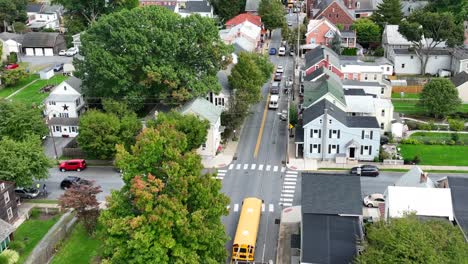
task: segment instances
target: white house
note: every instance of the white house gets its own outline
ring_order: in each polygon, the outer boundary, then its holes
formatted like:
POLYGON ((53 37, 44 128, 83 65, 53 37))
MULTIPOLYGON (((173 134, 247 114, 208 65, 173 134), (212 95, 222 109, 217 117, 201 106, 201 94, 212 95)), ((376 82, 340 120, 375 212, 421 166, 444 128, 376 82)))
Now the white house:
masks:
POLYGON ((453 75, 464 71, 468 71, 468 49, 456 48, 451 51, 452 56, 451 69, 453 75))
MULTIPOLYGON (((393 49, 390 53, 389 58, 393 61, 395 74, 421 74, 421 63, 419 58, 414 51, 406 49, 393 49)), ((438 74, 439 70, 445 69, 450 71, 452 58, 449 50, 436 48, 430 52, 425 71, 426 74, 434 75, 438 74)))
POLYGON ((393 74, 393 65, 388 59, 384 58, 379 58, 372 62, 367 62, 359 60, 357 56, 341 56, 340 59, 341 71, 343 74, 343 79, 348 80, 357 80, 365 82, 369 81, 382 83, 384 79, 388 76, 393 74))
POLYGON ((386 25, 382 34, 382 45, 384 49, 384 57, 389 58, 389 56, 390 52, 394 49, 407 49, 413 46, 411 42, 409 41, 402 35, 398 32, 399 26, 397 25, 386 25))
POLYGON ((206 98, 209 102, 216 106, 221 108, 223 110, 227 109, 230 93, 228 85, 228 70, 222 70, 217 73, 217 77, 220 84, 222 88, 220 92, 219 93, 209 92, 206 98))
POLYGON ((205 156, 215 156, 220 146, 222 129, 221 124, 221 115, 222 111, 220 107, 215 106, 204 98, 197 98, 190 101, 184 105, 180 111, 183 114, 192 114, 197 116, 202 119, 209 120, 210 126, 207 136, 207 140, 197 151, 200 155, 205 156))
POLYGON ((407 213, 414 213, 418 216, 425 217, 436 217, 446 219, 453 221, 454 217, 451 193, 451 188, 430 188, 412 187, 392 186, 388 186, 386 193, 385 212, 385 219, 402 217, 407 213))
POLYGON ((26 8, 28 18, 27 25, 30 29, 37 31, 44 29, 52 29, 56 30, 60 28, 60 16, 63 11, 63 7, 59 5, 51 5, 40 3, 29 3, 26 8))
POLYGON ((391 131, 391 123, 393 118, 393 114, 394 108, 392 103, 390 99, 383 99, 375 97, 371 95, 365 94, 363 95, 355 93, 351 94, 345 94, 345 98, 347 107, 346 111, 348 115, 357 116, 372 116, 376 118, 382 133, 391 131))
POLYGON ((219 34, 224 43, 229 44, 237 45, 239 49, 250 52, 254 52, 259 45, 261 40, 261 27, 258 26, 247 20, 229 29, 220 30, 219 34))
POLYGON ((0 33, 0 44, 3 47, 1 56, 0 61, 5 61, 10 53, 19 53, 21 49, 21 45, 23 38, 24 37, 20 34, 16 34, 7 32, 4 32, 0 33))
POLYGON ((372 116, 351 116, 330 102, 326 99, 321 100, 308 108, 302 113, 303 123, 303 127, 296 128, 296 158, 302 150, 303 158, 327 160, 334 160, 338 159, 371 161, 379 155, 380 139, 380 129, 376 118, 372 116))
POLYGON ((213 18, 214 16, 213 8, 207 0, 190 0, 186 1, 178 1, 178 2, 175 7, 174 12, 182 16, 182 17, 186 17, 192 14, 198 14, 203 17, 206 17, 213 18))
POLYGON ((45 108, 44 113, 48 120, 48 125, 50 126, 51 132, 54 137, 75 137, 78 133, 78 125, 79 117, 84 111, 85 104, 81 90, 81 80, 72 76, 55 87, 44 101, 45 108))
POLYGON ((462 101, 464 103, 468 103, 468 71, 462 71, 451 78, 452 83, 454 84, 458 91, 459 97, 462 101))

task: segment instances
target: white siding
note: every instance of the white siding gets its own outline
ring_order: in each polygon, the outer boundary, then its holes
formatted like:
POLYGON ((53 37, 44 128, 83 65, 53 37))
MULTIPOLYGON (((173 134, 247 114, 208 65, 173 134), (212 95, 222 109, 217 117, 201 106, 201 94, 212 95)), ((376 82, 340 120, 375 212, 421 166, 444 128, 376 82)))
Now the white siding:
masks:
POLYGON ((465 82, 465 83, 457 87, 457 89, 459 93, 459 97, 463 102, 464 103, 468 103, 468 82, 465 82))
POLYGON ((54 125, 56 126, 51 126, 50 128, 52 132, 52 136, 55 137, 61 137, 65 136, 72 137, 76 137, 78 134, 78 126, 72 126, 58 125, 54 125))
MULTIPOLYGON (((395 68, 395 74, 420 74, 421 70, 421 65, 420 60, 415 54, 413 55, 408 54, 403 55, 399 54, 395 54, 394 60, 395 68)), ((451 56, 447 55, 431 55, 428 59, 425 72, 428 74, 434 75, 438 73, 439 69, 450 69, 451 65, 451 56)))

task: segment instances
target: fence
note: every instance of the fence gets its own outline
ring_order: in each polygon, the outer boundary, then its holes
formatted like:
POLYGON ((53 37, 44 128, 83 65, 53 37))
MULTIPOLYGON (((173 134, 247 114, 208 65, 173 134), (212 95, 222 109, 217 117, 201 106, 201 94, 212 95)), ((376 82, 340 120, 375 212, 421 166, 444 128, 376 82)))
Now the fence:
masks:
POLYGON ((36 246, 31 253, 24 263, 27 264, 48 263, 50 259, 56 252, 56 248, 59 243, 72 231, 72 228, 76 221, 76 219, 72 213, 68 210, 59 220, 49 231, 36 246))
POLYGON ((419 93, 422 91, 423 87, 422 85, 412 85, 408 86, 393 86, 392 88, 392 92, 395 93, 406 92, 404 93, 415 94, 419 93))
POLYGON ((76 138, 75 138, 69 142, 63 149, 62 151, 62 155, 65 157, 74 158, 86 158, 84 151, 82 151, 79 147, 77 141, 76 143, 76 138))

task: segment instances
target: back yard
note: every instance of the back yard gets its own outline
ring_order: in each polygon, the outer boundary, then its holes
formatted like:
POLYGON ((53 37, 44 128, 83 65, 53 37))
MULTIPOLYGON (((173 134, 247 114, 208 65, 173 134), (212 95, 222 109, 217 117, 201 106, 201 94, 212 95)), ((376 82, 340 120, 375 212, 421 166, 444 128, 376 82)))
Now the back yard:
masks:
POLYGON ((38 80, 27 87, 12 97, 11 99, 15 101, 19 101, 24 103, 31 104, 40 105, 45 98, 49 95, 49 92, 42 92, 41 89, 47 85, 51 85, 55 86, 59 84, 63 81, 69 77, 58 74, 48 80, 38 80))
POLYGON ((423 165, 431 165, 464 166, 468 166, 468 146, 452 145, 421 145, 423 144, 416 145, 404 144, 400 144, 398 148, 401 148, 401 153, 404 159, 412 159, 417 155, 421 161, 420 164, 423 165))
MULTIPOLYGON (((405 94, 404 98, 401 98, 400 94, 398 93, 392 93, 392 102, 394 106, 394 111, 408 115, 420 115, 424 114, 424 110, 420 107, 417 104, 419 100, 419 95, 417 94, 405 94)), ((464 104, 460 107, 459 112, 465 113, 468 113, 468 104, 464 104)))

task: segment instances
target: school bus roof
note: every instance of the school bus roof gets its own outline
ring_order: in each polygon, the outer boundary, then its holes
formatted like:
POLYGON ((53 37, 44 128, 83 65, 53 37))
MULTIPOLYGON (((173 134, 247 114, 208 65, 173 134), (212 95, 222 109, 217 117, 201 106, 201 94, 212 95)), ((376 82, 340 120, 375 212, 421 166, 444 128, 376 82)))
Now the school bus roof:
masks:
POLYGON ((236 233, 235 238, 233 242, 234 246, 236 244, 240 246, 245 245, 255 246, 260 221, 262 204, 262 200, 255 198, 246 198, 243 202, 242 208, 236 233))

